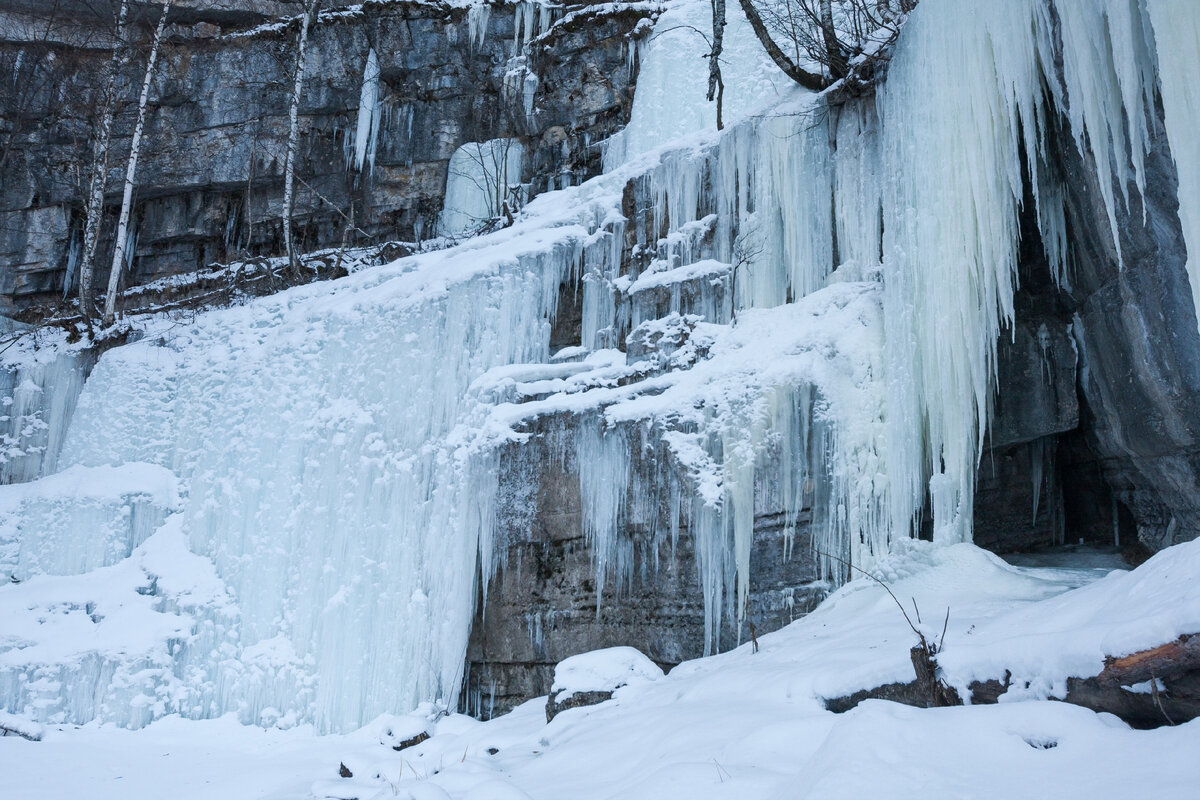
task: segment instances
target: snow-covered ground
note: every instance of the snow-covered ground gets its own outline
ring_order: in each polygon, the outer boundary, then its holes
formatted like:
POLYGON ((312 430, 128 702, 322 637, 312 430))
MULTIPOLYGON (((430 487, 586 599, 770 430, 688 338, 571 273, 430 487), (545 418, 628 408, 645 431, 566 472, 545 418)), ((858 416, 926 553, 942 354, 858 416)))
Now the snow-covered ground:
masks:
MULTIPOLYGON (((843 715, 826 711, 822 700, 886 682, 912 679, 908 650, 915 637, 881 586, 862 578, 843 587, 813 613, 783 630, 725 654, 682 664, 661 677, 646 669, 601 705, 565 710, 547 725, 543 697, 485 724, 461 715, 438 715, 428 706, 403 718, 384 717, 351 734, 318 736, 308 727, 266 730, 240 725, 232 718, 191 722, 169 716, 135 732, 108 726, 47 726, 39 743, 12 736, 0 739, 0 770, 7 798, 146 798, 383 798, 503 800, 507 798, 853 798, 1196 797, 1200 784, 1200 721, 1138 732, 1109 715, 1050 700, 1066 676, 1096 674, 1105 654, 1124 654, 1200 629, 1200 542, 1171 547, 1134 571, 1014 567, 971 545, 914 543, 887 559, 877 572, 903 601, 921 607, 927 632, 938 637, 947 608, 951 614, 942 658, 947 680, 956 685, 1007 667, 1014 672, 1014 687, 999 705, 922 709, 870 700, 843 715), (433 738, 399 753, 390 748, 399 735, 429 728, 433 738), (343 764, 353 777, 338 777, 343 764)), ((636 661, 608 651, 573 661, 565 680, 588 673, 588 686, 636 661)))

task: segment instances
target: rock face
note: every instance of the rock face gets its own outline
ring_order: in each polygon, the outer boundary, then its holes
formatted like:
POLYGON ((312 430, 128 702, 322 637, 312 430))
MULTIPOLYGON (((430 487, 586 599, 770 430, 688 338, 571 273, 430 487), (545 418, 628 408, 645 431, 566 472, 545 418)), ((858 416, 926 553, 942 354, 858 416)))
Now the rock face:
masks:
MULTIPOLYGON (((526 146, 522 177, 534 192, 577 182, 599 169, 597 143, 628 121, 635 64, 628 56, 632 31, 645 12, 631 5, 570 18, 546 30, 524 26, 525 4, 484 5, 485 14, 431 2, 377 2, 321 16, 313 28, 300 109, 301 140, 294 233, 303 248, 432 237, 442 205, 450 156, 464 143, 516 136, 526 146), (355 165, 356 120, 369 51, 379 58, 381 115, 373 165, 355 165)), ((279 255, 288 106, 297 22, 242 29, 279 5, 197 0, 178 9, 152 90, 134 212, 136 241, 129 286, 246 255, 279 255)), ((0 92, 0 140, 0 305, 12 311, 62 297, 80 239, 82 192, 109 54, 103 21, 84 15, 74 19, 71 36, 61 36, 11 2, 0 6, 0 23, 19 30, 26 41, 0 43, 0 60, 20 79, 0 92)), ((136 108, 129 108, 144 67, 135 57, 120 78, 129 95, 116 118, 106 197, 109 207, 97 262, 97 284, 105 284, 111 236, 136 108)))
POLYGON ((1051 161, 1058 166, 1066 193, 1066 219, 1073 255, 1066 281, 1051 279, 1032 220, 1026 219, 1014 339, 1002 335, 998 394, 989 450, 982 456, 975 528, 977 544, 1003 550, 1081 541, 1144 545, 1153 551, 1200 535, 1200 337, 1185 268, 1186 253, 1177 212, 1176 173, 1163 130, 1160 110, 1146 163, 1146 193, 1130 184, 1128 209, 1118 199, 1117 220, 1121 257, 1114 246, 1093 160, 1082 158, 1070 133, 1062 130, 1052 141, 1051 161), (1034 486, 1041 486, 1039 512, 1033 517, 1034 486))
MULTIPOLYGON (((576 653, 619 645, 634 646, 664 669, 704 654, 705 613, 693 543, 685 516, 672 536, 670 492, 664 485, 662 455, 641 452, 631 467, 630 518, 620 535, 631 540, 632 562, 628 584, 599 586, 582 523, 578 458, 571 448, 561 448, 567 426, 580 424, 576 418, 542 420, 535 436, 523 444, 506 449, 501 458, 500 538, 507 548, 501 573, 492 580, 475 621, 468 650, 466 710, 486 717, 505 712, 528 698, 549 693, 555 664, 576 653)), ((803 518, 792 542, 787 541, 781 514, 760 506, 756 520, 747 624, 739 630, 733 615, 727 609, 718 644, 722 650, 751 640, 752 632, 772 631, 807 613, 824 597, 829 585, 817 580, 803 518)))

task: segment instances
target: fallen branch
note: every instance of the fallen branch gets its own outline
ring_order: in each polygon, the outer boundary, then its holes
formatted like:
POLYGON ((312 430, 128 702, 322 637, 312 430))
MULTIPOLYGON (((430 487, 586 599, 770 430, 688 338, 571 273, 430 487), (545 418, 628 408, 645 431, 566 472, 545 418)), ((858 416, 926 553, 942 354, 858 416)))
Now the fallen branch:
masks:
MULTIPOLYGON (((1061 701, 1102 712, 1112 713, 1135 728, 1152 728, 1183 723, 1200 717, 1200 634, 1189 634, 1171 642, 1124 656, 1105 658, 1105 668, 1096 676, 1087 678, 1071 677, 1067 680, 1067 694, 1061 701)), ((919 677, 910 683, 892 683, 825 700, 826 708, 837 713, 847 711, 867 699, 883 699, 918 707, 937 705, 963 705, 955 689, 947 687, 952 694, 943 696, 944 703, 930 703, 928 678, 918 663, 918 648, 913 647, 913 661, 919 677)), ((1011 672, 1006 670, 1003 677, 971 682, 968 688, 970 705, 995 704, 1013 685, 1011 672)))

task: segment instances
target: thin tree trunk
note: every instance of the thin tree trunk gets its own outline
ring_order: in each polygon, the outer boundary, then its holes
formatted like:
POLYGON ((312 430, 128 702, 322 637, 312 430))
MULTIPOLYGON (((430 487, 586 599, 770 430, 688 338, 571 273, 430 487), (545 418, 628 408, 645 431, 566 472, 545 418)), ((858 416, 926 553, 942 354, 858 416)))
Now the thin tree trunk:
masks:
POLYGON ((834 81, 841 79, 847 74, 847 61, 845 53, 840 41, 838 40, 832 13, 832 0, 820 0, 821 30, 826 51, 829 70, 834 81))
POLYGON ((79 294, 80 311, 90 334, 92 327, 92 314, 91 299, 95 252, 98 239, 99 225, 103 210, 103 197, 106 179, 112 125, 115 108, 116 83, 118 75, 125 61, 126 49, 124 45, 128 0, 122 0, 119 8, 112 55, 104 102, 104 106, 94 151, 92 171, 85 207, 84 239, 80 263, 79 294))
POLYGON ((299 34, 294 80, 289 110, 289 134, 286 158, 283 221, 284 243, 290 269, 294 277, 298 276, 298 267, 291 230, 295 199, 295 165, 298 148, 298 112, 305 69, 305 59, 310 25, 317 5, 317 0, 307 0, 299 34))
POLYGON ((248 255, 253 242, 252 186, 255 172, 255 155, 259 138, 261 134, 262 123, 261 116, 256 123, 254 136, 251 143, 248 165, 248 173, 245 192, 244 205, 246 232, 241 254, 244 257, 248 255))
POLYGON ((711 0, 712 12, 712 45, 709 57, 709 78, 707 98, 710 102, 716 100, 717 127, 718 131, 723 129, 723 117, 722 113, 723 99, 723 81, 719 61, 723 48, 723 32, 726 25, 725 0, 711 0))
POLYGON ((104 326, 111 325, 114 319, 116 295, 120 280, 120 275, 126 253, 126 245, 136 173, 144 127, 149 93, 160 46, 164 31, 171 0, 165 0, 153 39, 139 99, 138 116, 131 144, 131 150, 124 183, 124 191, 117 231, 105 305, 103 321, 104 326))
POLYGON ((791 61, 773 40, 762 18, 753 4, 753 0, 738 0, 754 32, 767 53, 778 67, 791 79, 805 88, 815 91, 822 91, 829 85, 823 76, 809 72, 791 61))

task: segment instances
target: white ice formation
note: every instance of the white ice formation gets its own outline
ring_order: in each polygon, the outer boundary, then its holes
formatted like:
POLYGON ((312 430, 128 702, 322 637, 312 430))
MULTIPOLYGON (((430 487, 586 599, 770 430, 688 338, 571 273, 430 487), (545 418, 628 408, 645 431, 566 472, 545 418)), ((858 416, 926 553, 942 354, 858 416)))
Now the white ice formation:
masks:
POLYGON ((524 149, 519 139, 501 138, 479 143, 473 142, 462 145, 453 154, 449 163, 444 208, 439 221, 439 232, 446 236, 457 236, 475 231, 501 215, 506 203, 511 213, 516 211, 513 192, 519 196, 521 167, 524 149))
POLYGON ((381 72, 376 51, 371 47, 365 64, 355 136, 355 168, 360 171, 365 169, 368 173, 373 170, 381 120, 380 76, 381 72))
MULTIPOLYGON (((244 721, 344 729, 431 698, 455 702, 476 598, 504 554, 494 535, 501 448, 530 438, 534 424, 562 423, 556 446, 577 452, 586 529, 605 597, 627 583, 634 554, 622 522, 668 508, 659 536, 694 536, 713 648, 724 617, 744 611, 757 508, 783 509, 791 527, 808 520, 827 575, 844 578, 843 558, 862 566, 912 532, 929 496, 936 539, 969 538, 976 465, 988 418, 998 334, 1012 319, 1019 214, 1028 174, 1045 248, 1061 279, 1068 279, 1061 189, 1043 158, 1052 116, 1063 117, 1085 158, 1096 158, 1111 219, 1144 183, 1143 157, 1154 129, 1146 107, 1158 86, 1180 179, 1180 210, 1195 288, 1200 237, 1200 154, 1190 136, 1200 122, 1194 72, 1200 5, 1186 0, 1007 0, 1003 3, 923 0, 906 24, 878 98, 833 109, 777 78, 731 5, 726 74, 747 76, 718 137, 696 80, 702 44, 680 29, 640 46, 641 76, 631 125, 608 147, 605 176, 534 200, 513 226, 446 250, 202 316, 193 324, 106 353, 87 382, 58 455, 77 380, 37 365, 7 381, 6 478, 21 481, 69 468, 0 497, 0 509, 30 509, 47 522, 35 535, 17 531, 4 511, 3 565, 21 582, 0 588, 0 694, 7 709, 51 721, 107 720, 134 727, 167 712, 202 718, 235 711, 244 721), (583 283, 581 347, 553 360, 547 344, 562 281, 583 283), (54 501, 55 482, 111 468, 109 490, 54 501), (655 495, 629 490, 636 456, 659 453, 655 495), (38 551, 38 542, 84 542, 75 525, 102 532, 87 554, 38 551), (620 213, 626 183, 633 180, 639 218, 620 213)), ((521 166, 513 147, 493 140, 455 159, 443 227, 458 234, 499 211, 493 200, 521 166)), ((658 23, 707 27, 707 3, 681 0, 658 23)), ((521 4, 518 42, 545 28, 544 5, 521 4)), ((472 41, 487 31, 483 12, 474 11, 472 41)))

